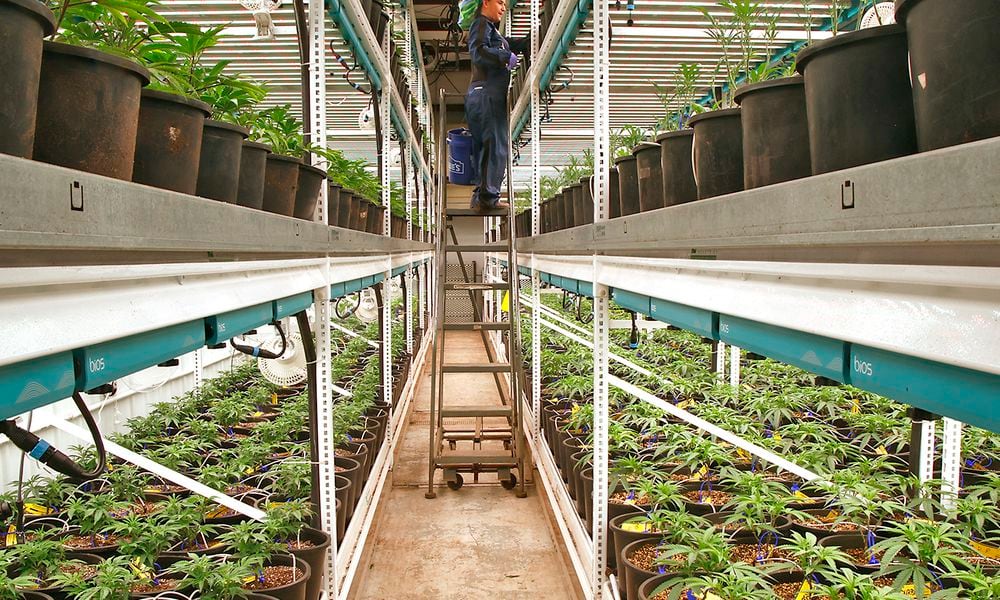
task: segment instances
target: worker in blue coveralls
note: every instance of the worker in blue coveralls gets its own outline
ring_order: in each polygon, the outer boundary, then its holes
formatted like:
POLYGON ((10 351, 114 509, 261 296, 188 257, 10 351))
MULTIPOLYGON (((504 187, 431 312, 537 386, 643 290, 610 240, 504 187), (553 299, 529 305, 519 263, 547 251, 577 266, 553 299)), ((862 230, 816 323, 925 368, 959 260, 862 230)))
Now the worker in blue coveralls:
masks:
POLYGON ((500 34, 498 27, 507 10, 507 0, 483 0, 479 10, 469 29, 468 45, 472 63, 472 80, 465 99, 466 116, 473 142, 472 158, 476 169, 476 186, 471 199, 471 208, 483 211, 498 208, 509 208, 508 203, 500 201, 500 190, 508 164, 509 146, 509 131, 507 97, 511 71, 517 67, 519 61, 517 55, 529 52, 531 36, 512 41, 500 34))

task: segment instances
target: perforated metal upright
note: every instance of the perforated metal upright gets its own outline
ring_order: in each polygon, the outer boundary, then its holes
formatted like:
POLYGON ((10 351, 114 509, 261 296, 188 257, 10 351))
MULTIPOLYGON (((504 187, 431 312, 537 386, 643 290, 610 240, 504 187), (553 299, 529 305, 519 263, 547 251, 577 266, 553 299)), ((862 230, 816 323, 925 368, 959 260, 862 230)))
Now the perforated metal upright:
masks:
MULTIPOLYGON (((519 402, 512 400, 520 397, 517 371, 521 363, 518 330, 512 318, 501 321, 488 319, 480 293, 498 290, 508 295, 510 315, 519 315, 519 296, 517 286, 517 259, 513 235, 508 235, 504 248, 485 243, 461 244, 452 223, 456 219, 479 219, 485 221, 491 217, 500 217, 506 220, 508 231, 512 231, 513 223, 512 211, 505 208, 486 211, 447 208, 447 160, 443 146, 438 150, 439 201, 437 215, 441 228, 436 239, 437 281, 436 329, 433 342, 427 498, 435 498, 434 477, 437 470, 442 470, 449 488, 458 490, 463 484, 462 473, 471 473, 475 477, 484 472, 496 473, 502 485, 508 489, 517 488, 518 497, 524 497, 524 442, 519 402), (492 374, 502 403, 492 406, 461 404, 451 400, 457 393, 445 394, 445 384, 451 374, 492 374), (446 336, 448 331, 479 331, 489 361, 484 363, 445 363, 446 336), (475 281, 467 266, 462 253, 495 252, 506 254, 507 281, 475 281), (473 321, 446 322, 447 291, 466 291, 472 304, 473 321), (449 253, 457 256, 463 281, 447 282, 444 275, 449 253), (489 337, 490 330, 507 333, 506 357, 497 356, 489 337)), ((445 127, 444 113, 447 97, 442 90, 439 128, 445 127)), ((508 164, 508 200, 512 197, 508 164)), ((444 131, 439 131, 440 139, 444 139, 444 131)))

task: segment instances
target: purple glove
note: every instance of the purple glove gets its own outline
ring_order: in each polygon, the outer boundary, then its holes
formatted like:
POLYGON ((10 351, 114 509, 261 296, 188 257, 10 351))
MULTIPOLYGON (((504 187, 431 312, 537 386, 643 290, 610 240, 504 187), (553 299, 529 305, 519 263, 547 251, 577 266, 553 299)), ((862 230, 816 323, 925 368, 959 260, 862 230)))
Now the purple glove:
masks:
POLYGON ((519 60, 516 54, 511 53, 507 63, 508 69, 512 71, 516 68, 519 63, 519 60))

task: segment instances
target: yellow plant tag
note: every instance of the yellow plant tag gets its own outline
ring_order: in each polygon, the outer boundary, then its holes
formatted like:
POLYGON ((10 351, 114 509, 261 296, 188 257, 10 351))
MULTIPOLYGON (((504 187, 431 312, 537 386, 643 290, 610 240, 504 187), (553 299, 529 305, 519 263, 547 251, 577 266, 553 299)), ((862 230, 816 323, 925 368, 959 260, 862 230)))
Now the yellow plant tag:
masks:
POLYGON ((225 516, 229 511, 228 507, 219 506, 213 509, 206 513, 206 518, 219 518, 225 516))
POLYGON ((261 411, 257 411, 252 414, 252 417, 258 418, 263 416, 265 414, 261 411))
POLYGON ((695 404, 693 400, 685 400, 680 402, 675 406, 683 410, 686 409, 691 406, 695 404))
POLYGON ((504 312, 509 312, 510 298, 509 291, 506 291, 502 299, 501 306, 501 310, 504 312))
MULTIPOLYGON (((907 584, 902 587, 900 591, 905 595, 909 597, 916 598, 916 586, 913 584, 907 584)), ((925 584, 923 597, 929 597, 934 592, 929 584, 925 584)))
POLYGON ((276 393, 272 393, 271 398, 271 403, 274 404, 278 404, 278 397, 276 393))
POLYGON ((860 414, 861 411, 859 402, 855 399, 852 404, 851 413, 854 414, 860 414))
POLYGON ((796 600, 808 600, 810 597, 811 585, 809 581, 805 580, 799 590, 796 596, 796 600))
POLYGON ((56 511, 51 508, 34 503, 24 503, 24 514, 35 516, 46 516, 54 514, 56 511))
POLYGON ((637 533, 649 533, 649 525, 644 523, 638 522, 627 522, 622 524, 621 529, 625 531, 637 533))
POLYGON ((829 511, 825 518, 829 520, 833 520, 839 517, 840 513, 838 511, 832 510, 830 511, 829 511))
POLYGON ((141 562, 140 558, 136 558, 131 561, 129 565, 134 574, 139 577, 145 579, 152 579, 152 574, 149 568, 141 562))
POLYGON ((971 546, 975 551, 984 557, 997 560, 1000 560, 1000 547, 976 541, 972 541, 971 546))
POLYGON ((244 471, 245 474, 248 475, 252 475, 252 474, 256 473, 256 469, 249 467, 247 467, 244 471))
POLYGON ((707 465, 701 468, 698 472, 699 475, 703 477, 709 474, 709 469, 707 465))
POLYGON ((16 531, 16 526, 13 524, 9 526, 5 541, 5 545, 9 547, 17 545, 18 541, 16 531))
POLYGON ((806 495, 800 491, 797 491, 793 493, 793 497, 801 499, 809 499, 809 496, 806 495))
POLYGON ((884 445, 880 446, 876 449, 876 454, 879 455, 884 456, 888 455, 888 451, 884 445))
POLYGON ((782 436, 780 434, 776 433, 772 435, 774 441, 779 442, 782 440, 782 436))
POLYGON ((703 595, 703 600, 723 600, 722 598, 715 594, 711 592, 705 592, 704 597, 703 595))
POLYGON ((738 457, 746 461, 752 460, 752 455, 747 451, 739 447, 736 452, 738 457))

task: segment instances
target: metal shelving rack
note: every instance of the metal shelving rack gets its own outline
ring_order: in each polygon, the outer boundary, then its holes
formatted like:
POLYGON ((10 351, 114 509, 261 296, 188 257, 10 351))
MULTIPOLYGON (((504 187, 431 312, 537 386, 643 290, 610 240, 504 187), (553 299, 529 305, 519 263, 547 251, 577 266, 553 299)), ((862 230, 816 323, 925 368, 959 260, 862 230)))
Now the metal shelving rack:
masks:
MULTIPOLYGON (((420 371, 431 335, 424 335, 420 348, 414 346, 414 328, 409 313, 414 293, 420 298, 420 328, 430 329, 422 311, 432 308, 432 244, 391 237, 387 210, 384 236, 326 226, 327 191, 324 185, 316 222, 303 221, 16 158, 0 155, 0 206, 0 308, 6 317, 0 324, 0 333, 7 341, 0 353, 0 387, 13 401, 1 407, 8 416, 63 399, 75 388, 73 350, 105 349, 124 343, 130 352, 102 355, 99 369, 122 374, 151 364, 141 348, 177 348, 178 354, 195 351, 195 382, 202 380, 200 355, 206 319, 228 324, 232 335, 252 328, 241 320, 255 310, 268 320, 310 308, 319 324, 331 322, 330 299, 380 283, 388 299, 388 280, 401 274, 406 278, 407 348, 412 351, 414 374, 420 371), (29 365, 55 377, 36 387, 25 374, 29 365), (419 271, 419 289, 415 289, 413 271, 419 271), (130 362, 121 355, 141 356, 130 362)), ((414 388, 411 379, 402 392, 382 447, 341 548, 331 544, 325 586, 328 599, 346 598, 361 556, 414 388)), ((315 366, 319 407, 320 473, 320 515, 325 525, 335 523, 331 435, 333 400, 329 352, 319 352, 315 366)), ((326 143, 326 8, 322 2, 309 3, 311 128, 317 142, 326 143)), ((388 117, 392 101, 409 154, 422 176, 406 180, 408 202, 427 208, 435 189, 397 89, 385 97, 382 109, 388 117)), ((385 82, 391 82, 384 50, 378 48, 356 0, 348 0, 348 17, 362 34, 385 82)), ((384 302, 382 341, 383 359, 387 361, 391 346, 390 302, 384 302)), ((209 491, 162 469, 138 455, 129 458, 205 493, 209 491)), ((52 426, 74 435, 85 433, 58 418, 35 426, 52 426)), ((330 348, 329 327, 316 326, 317 348, 330 348)), ((220 500, 257 519, 261 512, 230 499, 220 500)), ((392 398, 391 369, 385 369, 384 394, 392 398)), ((88 372, 96 381, 102 373, 88 372)))
MULTIPOLYGON (((944 417, 941 478, 957 490, 962 422, 1000 432, 994 404, 1000 393, 1000 258, 997 245, 1000 211, 996 199, 999 140, 990 140, 766 188, 654 211, 520 240, 519 249, 526 254, 522 276, 595 299, 594 331, 587 332, 540 310, 532 310, 532 328, 549 327, 595 350, 595 399, 603 395, 597 383, 603 373, 606 382, 685 420, 696 427, 740 446, 741 441, 607 373, 607 360, 622 360, 607 349, 605 316, 609 297, 627 308, 719 341, 721 358, 730 344, 730 382, 739 385, 739 347, 884 395, 944 417), (844 207, 841 190, 853 187, 853 208, 844 207)), ((578 565, 593 562, 606 542, 598 535, 586 536, 563 491, 553 463, 541 443, 538 467, 561 521, 563 533, 578 565)), ((919 425, 917 473, 929 479, 934 459, 934 420, 920 420, 919 425)), ((603 582, 603 569, 588 569, 584 585, 603 582)), ((783 460, 759 448, 741 447, 774 463, 783 460)), ((595 405, 595 432, 599 430, 604 403, 595 405)), ((608 498, 595 483, 595 509, 608 498)), ((610 593, 604 587, 589 590, 592 598, 610 593)), ((523 402, 534 405, 538 382, 523 402)), ((598 433, 595 453, 603 446, 598 433)))

